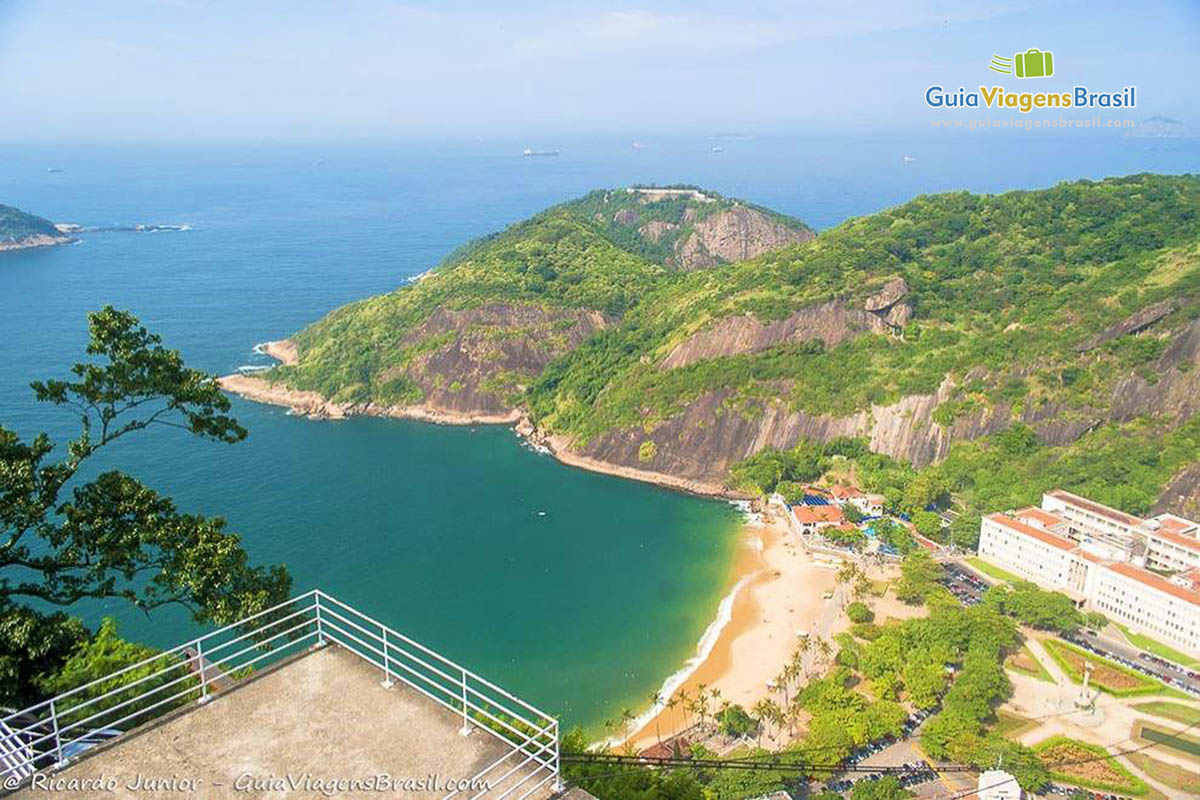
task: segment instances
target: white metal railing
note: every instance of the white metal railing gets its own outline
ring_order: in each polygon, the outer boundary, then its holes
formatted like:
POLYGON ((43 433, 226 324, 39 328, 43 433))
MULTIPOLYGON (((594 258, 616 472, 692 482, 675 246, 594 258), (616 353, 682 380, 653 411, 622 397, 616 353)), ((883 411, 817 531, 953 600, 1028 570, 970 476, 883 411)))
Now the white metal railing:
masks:
POLYGON ((461 717, 463 733, 480 728, 512 748, 475 776, 469 785, 444 796, 523 800, 548 783, 560 789, 558 721, 520 698, 318 589, 307 593, 0 719, 0 776, 24 778, 39 770, 63 767, 89 746, 189 703, 202 703, 234 688, 257 667, 333 642, 380 669, 386 688, 399 681, 461 717))

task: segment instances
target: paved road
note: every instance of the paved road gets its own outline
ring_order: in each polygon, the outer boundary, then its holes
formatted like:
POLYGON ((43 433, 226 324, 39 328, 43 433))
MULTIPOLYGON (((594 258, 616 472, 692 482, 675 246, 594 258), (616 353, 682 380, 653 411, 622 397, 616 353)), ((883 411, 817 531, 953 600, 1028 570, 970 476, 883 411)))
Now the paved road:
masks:
POLYGON ((1099 651, 1101 655, 1106 655, 1119 661, 1136 664, 1139 671, 1151 674, 1172 686, 1200 696, 1200 678, 1192 677, 1184 673, 1144 657, 1143 651, 1133 646, 1109 637, 1095 635, 1081 630, 1074 638, 1085 643, 1099 651))
MULTIPOLYGON (((1147 658, 1143 651, 1123 641, 1081 630, 1070 639, 1094 649, 1098 654, 1125 664, 1161 680, 1169 685, 1200 697, 1200 670, 1177 670, 1161 662, 1147 658)), ((966 606, 975 605, 981 598, 988 585, 969 569, 955 562, 944 562, 945 577, 942 583, 966 606)))

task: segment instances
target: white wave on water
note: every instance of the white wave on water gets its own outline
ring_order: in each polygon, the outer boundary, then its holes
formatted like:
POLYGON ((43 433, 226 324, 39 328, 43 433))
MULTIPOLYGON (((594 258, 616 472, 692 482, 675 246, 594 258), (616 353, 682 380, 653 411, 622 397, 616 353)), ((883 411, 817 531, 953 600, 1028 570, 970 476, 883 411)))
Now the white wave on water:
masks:
POLYGON ((418 274, 407 278, 407 282, 411 284, 415 284, 426 278, 434 272, 433 268, 418 274))
POLYGON ((271 369, 271 365, 241 365, 237 367, 237 371, 242 374, 247 374, 259 372, 271 369))
POLYGON ((730 500, 730 504, 737 508, 743 518, 744 523, 750 525, 764 525, 764 519, 762 514, 752 511, 752 506, 749 500, 730 500))
MULTIPOLYGON (((696 653, 684 663, 682 667, 666 679, 659 690, 660 701, 632 720, 631 729, 634 733, 639 731, 665 709, 667 701, 675 694, 707 659, 719 640, 721 634, 732 618, 733 607, 738 594, 753 576, 747 574, 737 582, 719 604, 716 617, 703 633, 698 643, 696 653)), ((614 737, 604 743, 610 746, 620 745, 624 737, 614 737)))

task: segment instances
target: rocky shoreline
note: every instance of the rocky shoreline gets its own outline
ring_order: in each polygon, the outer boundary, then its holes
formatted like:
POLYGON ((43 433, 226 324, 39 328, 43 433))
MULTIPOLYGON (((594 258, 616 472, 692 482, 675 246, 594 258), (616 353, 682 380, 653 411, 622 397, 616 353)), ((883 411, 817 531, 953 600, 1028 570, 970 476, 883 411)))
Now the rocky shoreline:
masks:
MULTIPOLYGON (((548 453, 563 464, 593 472, 644 482, 696 495, 724 499, 748 499, 746 494, 733 491, 721 484, 685 478, 651 470, 644 470, 611 463, 573 452, 565 438, 540 431, 522 411, 515 409, 503 414, 460 413, 428 408, 422 405, 384 406, 373 403, 338 403, 322 397, 318 392, 292 389, 253 375, 232 374, 219 378, 220 385, 226 391, 252 401, 289 408, 293 413, 314 420, 340 420, 355 416, 368 416, 413 420, 446 425, 508 425, 535 448, 548 453)), ((262 343, 258 349, 286 366, 299 361, 295 343, 287 339, 262 343)))
POLYGON ((13 251, 55 246, 69 243, 75 240, 68 236, 52 236, 45 233, 10 241, 0 241, 0 252, 13 251))

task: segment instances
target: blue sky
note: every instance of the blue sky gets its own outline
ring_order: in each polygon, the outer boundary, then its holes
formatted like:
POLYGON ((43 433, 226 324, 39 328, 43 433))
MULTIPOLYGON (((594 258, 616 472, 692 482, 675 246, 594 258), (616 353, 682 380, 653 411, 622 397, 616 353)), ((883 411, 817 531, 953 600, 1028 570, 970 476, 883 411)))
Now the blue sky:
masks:
POLYGON ((1200 0, 1109 2, 1000 1, 725 2, 392 2, 381 0, 257 2, 0 0, 0 140, 300 138, 513 137, 552 133, 667 133, 885 131, 929 124, 922 93, 933 82, 948 87, 1019 83, 986 71, 988 58, 1037 47, 1055 52, 1057 75, 1038 90, 1083 84, 1103 90, 1138 85, 1138 119, 1155 114, 1177 117, 1200 130, 1200 0))

